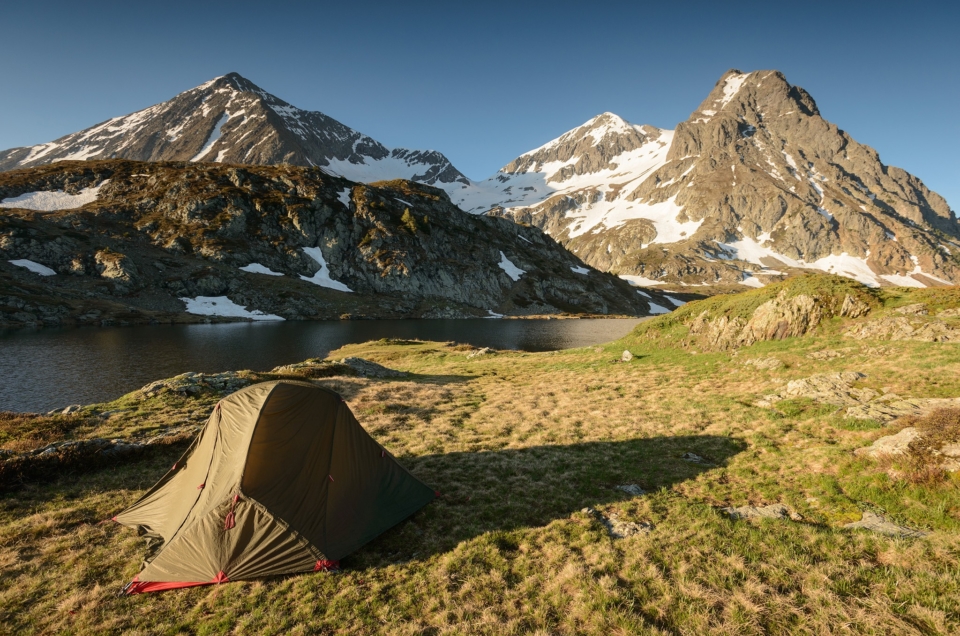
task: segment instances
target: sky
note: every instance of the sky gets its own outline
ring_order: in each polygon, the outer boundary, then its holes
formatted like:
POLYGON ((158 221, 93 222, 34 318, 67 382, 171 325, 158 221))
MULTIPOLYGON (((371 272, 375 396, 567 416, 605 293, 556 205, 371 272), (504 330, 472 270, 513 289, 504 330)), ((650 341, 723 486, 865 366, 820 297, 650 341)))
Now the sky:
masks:
POLYGON ((960 211, 960 5, 950 2, 673 2, 501 2, 497 1, 311 2, 54 2, 34 1, 6 4, 0 24, 0 148, 38 144, 168 99, 211 78, 234 71, 295 106, 320 111, 388 146, 440 150, 471 179, 484 179, 517 156, 608 110, 634 123, 670 128, 689 117, 726 69, 777 69, 813 95, 824 117, 879 152, 882 162, 908 169, 960 211))

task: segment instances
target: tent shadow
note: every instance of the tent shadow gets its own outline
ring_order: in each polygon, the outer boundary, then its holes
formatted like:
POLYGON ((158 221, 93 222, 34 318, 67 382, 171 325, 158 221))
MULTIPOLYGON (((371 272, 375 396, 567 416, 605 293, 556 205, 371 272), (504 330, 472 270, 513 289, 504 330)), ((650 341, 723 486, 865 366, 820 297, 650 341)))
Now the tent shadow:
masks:
POLYGON ((543 526, 554 520, 568 517, 583 508, 629 499, 630 495, 618 489, 616 485, 635 484, 649 492, 694 478, 700 473, 721 467, 732 457, 746 448, 745 442, 725 436, 692 435, 685 436, 644 438, 613 442, 594 442, 493 451, 463 452, 400 458, 401 463, 420 479, 442 493, 438 499, 343 560, 344 568, 355 570, 420 559, 452 550, 461 542, 491 532, 543 526), (683 457, 689 452, 705 460, 701 464, 683 457))

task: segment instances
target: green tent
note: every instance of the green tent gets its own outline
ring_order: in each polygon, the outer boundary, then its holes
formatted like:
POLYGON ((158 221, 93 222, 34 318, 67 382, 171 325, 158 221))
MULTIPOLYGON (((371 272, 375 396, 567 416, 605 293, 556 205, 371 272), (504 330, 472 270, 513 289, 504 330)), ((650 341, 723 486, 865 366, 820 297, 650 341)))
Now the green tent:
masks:
POLYGON ((155 486, 114 520, 144 533, 155 547, 142 570, 124 590, 130 594, 336 568, 339 560, 426 505, 435 497, 435 492, 411 475, 362 428, 342 398, 337 393, 305 382, 277 381, 253 385, 234 393, 219 402, 191 448, 155 486))

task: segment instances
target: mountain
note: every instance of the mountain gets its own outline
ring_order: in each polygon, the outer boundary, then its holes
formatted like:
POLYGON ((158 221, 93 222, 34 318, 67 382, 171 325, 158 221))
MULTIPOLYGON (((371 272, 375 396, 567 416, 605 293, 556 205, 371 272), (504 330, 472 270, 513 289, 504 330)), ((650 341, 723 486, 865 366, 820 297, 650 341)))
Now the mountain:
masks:
POLYGON ((822 117, 812 97, 776 71, 743 72, 732 70, 724 74, 699 108, 673 131, 633 125, 608 112, 505 165, 494 177, 450 192, 454 202, 469 212, 503 216, 539 227, 575 252, 586 263, 645 284, 734 282, 758 287, 792 270, 817 269, 851 277, 870 285, 934 286, 960 283, 960 224, 944 199, 904 170, 883 164, 875 150, 859 143, 822 117))
POLYGON ((0 170, 37 166, 64 160, 122 158, 143 161, 197 161, 236 164, 319 166, 333 173, 358 181, 404 178, 439 186, 470 183, 440 152, 387 148, 375 140, 319 112, 301 110, 268 93, 236 73, 230 73, 182 93, 168 101, 125 116, 114 118, 92 127, 45 144, 0 151, 0 170))
POLYGON ((680 303, 655 292, 640 294, 625 281, 588 267, 543 232, 499 218, 467 214, 452 204, 444 190, 400 179, 366 186, 311 168, 288 166, 242 166, 184 162, 141 162, 118 160, 67 161, 0 174, 0 325, 168 321, 196 321, 212 316, 289 320, 354 318, 477 317, 568 313, 645 315, 680 303))

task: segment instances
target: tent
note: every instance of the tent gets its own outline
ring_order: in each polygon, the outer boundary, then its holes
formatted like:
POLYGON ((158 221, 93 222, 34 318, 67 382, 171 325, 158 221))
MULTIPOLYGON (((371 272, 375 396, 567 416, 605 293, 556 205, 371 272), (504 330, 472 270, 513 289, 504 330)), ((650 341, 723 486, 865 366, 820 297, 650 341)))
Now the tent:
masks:
POLYGON ((435 492, 410 474, 362 428, 342 398, 334 392, 305 382, 277 381, 252 385, 221 400, 188 451, 158 483, 114 520, 147 536, 154 548, 142 570, 124 590, 128 594, 156 591, 301 572, 335 569, 342 558, 417 511, 435 497, 435 492))

